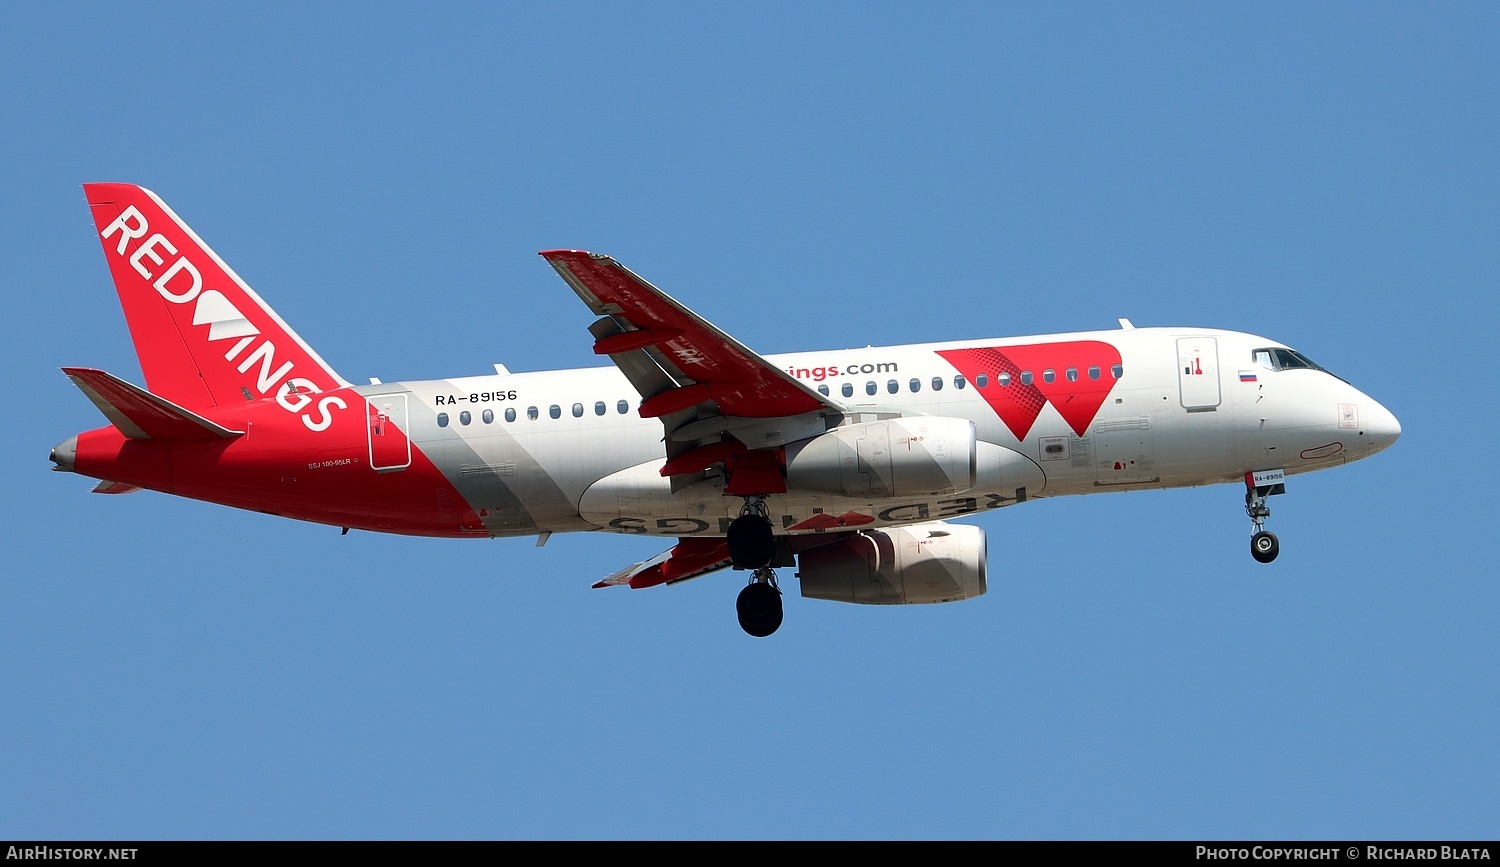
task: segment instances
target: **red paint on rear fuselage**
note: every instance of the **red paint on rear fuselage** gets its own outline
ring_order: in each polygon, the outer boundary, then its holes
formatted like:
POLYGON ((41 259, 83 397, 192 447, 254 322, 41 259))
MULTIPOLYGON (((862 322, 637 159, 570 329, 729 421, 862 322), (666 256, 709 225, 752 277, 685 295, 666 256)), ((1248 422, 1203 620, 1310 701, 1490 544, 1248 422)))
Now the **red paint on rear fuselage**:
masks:
POLYGON ((337 391, 354 410, 334 412, 328 429, 314 433, 273 401, 254 401, 241 408, 205 413, 213 421, 246 433, 231 440, 173 441, 127 438, 111 425, 79 434, 74 470, 80 474, 228 506, 341 527, 414 535, 448 537, 489 537, 479 517, 427 456, 413 444, 410 465, 396 472, 380 472, 370 468, 364 399, 350 388, 337 391))

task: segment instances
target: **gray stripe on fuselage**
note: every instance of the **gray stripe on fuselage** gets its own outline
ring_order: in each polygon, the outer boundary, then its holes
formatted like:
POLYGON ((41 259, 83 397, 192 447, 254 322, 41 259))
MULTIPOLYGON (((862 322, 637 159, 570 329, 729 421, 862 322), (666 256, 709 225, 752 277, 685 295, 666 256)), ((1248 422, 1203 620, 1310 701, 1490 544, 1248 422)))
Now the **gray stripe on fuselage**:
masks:
MULTIPOLYGON (((458 408, 450 412, 450 426, 438 427, 436 410, 429 403, 430 395, 424 396, 404 382, 359 386, 354 389, 363 397, 391 394, 408 394, 412 399, 408 401, 407 436, 423 452, 479 516, 490 536, 531 536, 543 530, 562 532, 597 529, 594 525, 580 518, 574 504, 545 470, 502 424, 487 425, 482 437, 466 439, 457 425, 458 408), (486 455, 475 447, 484 442, 486 455)), ((425 393, 438 387, 455 392, 445 380, 421 384, 425 393)))

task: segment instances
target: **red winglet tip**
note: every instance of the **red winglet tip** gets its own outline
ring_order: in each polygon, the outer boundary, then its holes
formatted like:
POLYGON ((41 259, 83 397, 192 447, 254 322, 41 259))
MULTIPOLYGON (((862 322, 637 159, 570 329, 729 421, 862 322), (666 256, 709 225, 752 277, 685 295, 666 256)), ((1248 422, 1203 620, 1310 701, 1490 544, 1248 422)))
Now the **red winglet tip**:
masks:
POLYGON ((539 251, 539 255, 550 261, 559 260, 586 258, 600 258, 598 255, 586 250, 561 248, 539 251))

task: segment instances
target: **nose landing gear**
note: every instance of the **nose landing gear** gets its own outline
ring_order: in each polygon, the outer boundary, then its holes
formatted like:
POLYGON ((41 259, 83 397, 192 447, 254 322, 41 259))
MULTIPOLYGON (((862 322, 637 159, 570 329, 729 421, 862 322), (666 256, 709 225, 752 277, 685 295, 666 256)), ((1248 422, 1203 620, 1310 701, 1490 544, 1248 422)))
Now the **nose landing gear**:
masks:
MULTIPOLYGON (((1246 479, 1247 488, 1245 509, 1252 522, 1254 529, 1250 544, 1252 557, 1259 563, 1270 563, 1279 555, 1279 541, 1274 534, 1262 528, 1271 513, 1266 503, 1267 496, 1284 493, 1285 489, 1284 485, 1278 481, 1272 484, 1257 485, 1253 474, 1247 474, 1246 479)), ((1276 473, 1275 478, 1280 478, 1280 474, 1276 473)))

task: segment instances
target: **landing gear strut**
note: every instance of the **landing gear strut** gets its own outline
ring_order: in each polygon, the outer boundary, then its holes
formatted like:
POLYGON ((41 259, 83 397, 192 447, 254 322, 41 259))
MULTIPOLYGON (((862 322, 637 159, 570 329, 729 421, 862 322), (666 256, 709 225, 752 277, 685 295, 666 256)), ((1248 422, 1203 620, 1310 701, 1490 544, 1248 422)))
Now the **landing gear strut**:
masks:
POLYGON ((1247 475, 1246 512, 1252 522, 1254 529, 1250 545, 1252 557, 1260 563, 1271 563, 1279 553, 1279 542, 1275 534, 1263 529, 1264 522, 1269 518, 1271 513, 1266 503, 1267 496, 1284 492, 1284 485, 1280 484, 1257 486, 1247 475))
POLYGON ((728 527, 726 541, 734 568, 754 571, 749 583, 740 593, 736 604, 739 621, 745 632, 754 637, 767 637, 778 629, 783 619, 782 595, 770 565, 775 555, 777 545, 763 494, 746 496, 743 511, 728 527))

